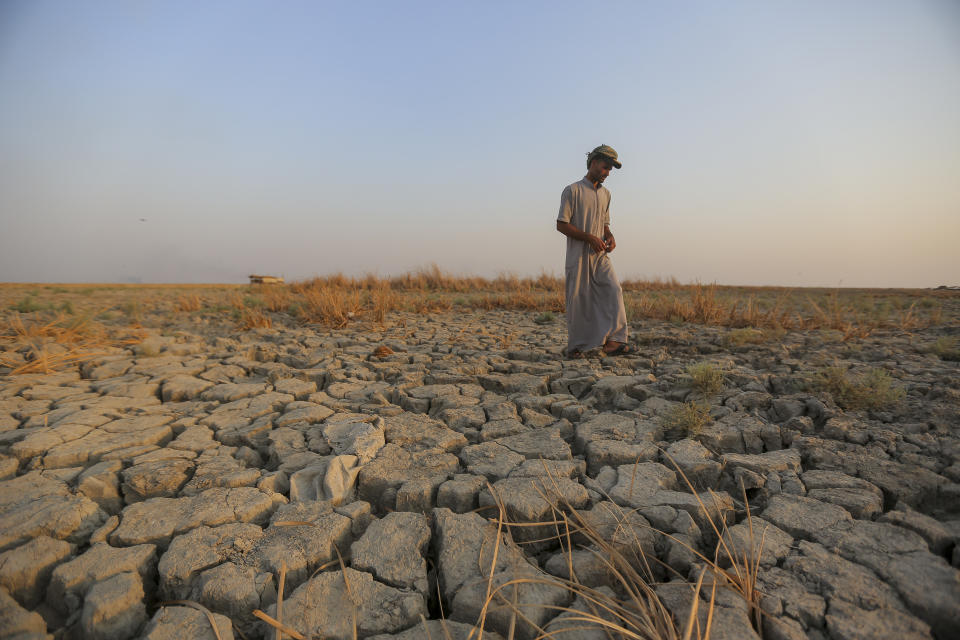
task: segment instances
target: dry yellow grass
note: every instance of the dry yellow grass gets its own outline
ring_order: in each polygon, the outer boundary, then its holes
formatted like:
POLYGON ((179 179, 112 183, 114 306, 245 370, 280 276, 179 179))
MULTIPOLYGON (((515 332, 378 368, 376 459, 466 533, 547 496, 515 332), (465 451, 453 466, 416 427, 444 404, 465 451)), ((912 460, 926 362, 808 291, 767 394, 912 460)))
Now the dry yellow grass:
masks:
POLYGON ((195 294, 189 295, 179 295, 176 306, 178 311, 185 312, 190 312, 199 311, 203 306, 203 302, 199 296, 195 294))
POLYGON ((249 308, 242 311, 239 323, 242 329, 268 328, 272 328, 272 321, 270 317, 258 309, 253 308, 249 308))
POLYGON ((371 301, 373 317, 376 322, 382 323, 386 321, 387 314, 396 310, 399 304, 399 299, 388 283, 381 283, 371 290, 371 301))
POLYGON ((345 326, 351 320, 356 317, 361 308, 361 290, 329 285, 303 287, 299 292, 302 303, 299 316, 303 321, 311 323, 319 323, 337 327, 345 326))
POLYGON ((234 309, 241 310, 245 308, 244 299, 243 294, 237 291, 234 291, 227 294, 226 299, 226 305, 234 309))
POLYGON ((289 307, 290 301, 290 294, 288 288, 283 285, 259 285, 258 291, 266 309, 272 312, 279 312, 284 311, 289 307))
MULTIPOLYGON (((879 328, 918 329, 939 321, 943 301, 950 293, 894 290, 811 290, 768 287, 728 287, 696 284, 682 285, 675 280, 625 280, 623 287, 630 320, 676 321, 741 328, 780 330, 805 329, 832 329, 840 331, 844 338, 864 337, 879 328)), ((387 282, 396 296, 393 308, 423 313, 459 306, 481 310, 504 309, 561 313, 565 310, 563 279, 545 273, 535 278, 523 278, 506 274, 491 280, 477 277, 453 277, 434 266, 385 281, 371 276, 353 280, 340 274, 303 283, 305 288, 320 286, 369 291, 387 282)))
POLYGON ((0 355, 0 366, 11 367, 11 374, 30 373, 49 373, 105 354, 112 348, 129 346, 141 342, 145 336, 140 328, 134 326, 111 330, 99 323, 84 317, 69 318, 59 313, 51 320, 37 320, 24 322, 21 314, 15 313, 6 317, 0 325, 0 341, 13 346, 23 357, 22 361, 7 355, 0 355))
MULTIPOLYGON (((567 634, 576 629, 603 630, 611 638, 641 638, 649 640, 705 640, 710 637, 718 585, 730 588, 746 601, 752 624, 758 631, 761 627, 760 592, 755 588, 764 540, 755 541, 748 501, 743 495, 749 526, 749 547, 742 552, 729 548, 726 515, 712 493, 713 506, 706 505, 680 468, 667 456, 696 499, 717 541, 713 556, 709 557, 665 533, 657 532, 686 546, 702 563, 703 568, 691 590, 691 607, 681 619, 675 619, 656 593, 651 564, 662 564, 658 559, 646 557, 634 531, 633 545, 606 539, 591 521, 563 499, 557 480, 544 465, 548 487, 539 494, 553 506, 554 520, 546 523, 514 523, 507 519, 506 510, 492 486, 487 486, 496 503, 498 513, 495 517, 498 535, 519 527, 552 525, 557 534, 549 539, 559 543, 567 558, 570 578, 520 578, 507 581, 495 587, 493 581, 497 544, 488 572, 487 595, 476 625, 479 629, 484 626, 488 612, 495 608, 513 610, 511 630, 517 619, 533 624, 511 597, 519 585, 538 582, 562 587, 585 602, 590 611, 585 612, 566 607, 547 606, 558 613, 568 613, 566 621, 579 626, 566 628, 567 634), (622 596, 616 597, 581 583, 573 570, 573 552, 576 538, 587 540, 581 547, 591 549, 613 577, 622 596), (700 615, 700 594, 707 577, 710 583, 710 594, 705 615, 700 615), (721 554, 731 563, 728 569, 720 566, 721 554)), ((615 506, 619 513, 618 535, 629 537, 634 530, 626 512, 615 506)), ((539 637, 551 637, 538 627, 539 637)))
MULTIPOLYGON (((128 320, 145 322, 146 317, 159 311, 175 314, 203 315, 232 313, 238 321, 245 309, 256 308, 304 322, 340 327, 359 320, 385 324, 395 312, 422 314, 460 310, 510 310, 559 313, 565 312, 563 278, 545 272, 532 278, 503 273, 494 278, 455 276, 434 265, 393 277, 370 276, 352 277, 339 273, 279 286, 241 285, 0 285, 0 305, 24 314, 83 309, 93 301, 112 300, 128 320)), ((675 279, 624 280, 624 295, 629 321, 683 322, 764 331, 761 340, 772 339, 779 331, 819 329, 837 330, 844 339, 864 337, 879 329, 913 331, 940 323, 945 312, 951 317, 956 316, 960 294, 947 290, 817 289, 681 284, 675 279)), ((750 342, 754 336, 743 336, 741 341, 750 342)))

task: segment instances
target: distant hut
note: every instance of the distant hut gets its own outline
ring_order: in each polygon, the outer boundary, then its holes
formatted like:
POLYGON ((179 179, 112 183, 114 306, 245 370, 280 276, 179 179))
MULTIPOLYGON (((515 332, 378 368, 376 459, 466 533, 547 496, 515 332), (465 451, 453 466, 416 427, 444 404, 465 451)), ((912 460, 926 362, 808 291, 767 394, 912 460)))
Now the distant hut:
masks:
POLYGON ((284 278, 266 275, 249 275, 250 284, 263 284, 267 285, 272 284, 284 284, 284 278))

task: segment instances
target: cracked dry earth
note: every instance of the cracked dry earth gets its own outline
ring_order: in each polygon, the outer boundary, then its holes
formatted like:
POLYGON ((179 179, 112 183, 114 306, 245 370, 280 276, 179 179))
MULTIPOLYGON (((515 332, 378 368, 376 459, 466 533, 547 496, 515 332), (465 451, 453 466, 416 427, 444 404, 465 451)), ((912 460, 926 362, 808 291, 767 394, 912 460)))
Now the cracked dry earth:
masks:
MULTIPOLYGON (((497 540, 491 486, 513 521, 542 522, 553 517, 539 491, 549 470, 567 504, 615 530, 614 514, 628 513, 620 528, 632 528, 646 551, 663 561, 657 593, 680 620, 694 597, 688 584, 699 564, 685 544, 712 555, 717 540, 670 458, 699 490, 713 489, 726 513, 731 548, 749 547, 747 515, 738 486, 746 487, 755 530, 765 531, 758 581, 762 596, 762 637, 775 639, 960 638, 960 378, 957 364, 923 353, 916 345, 956 328, 882 334, 847 343, 829 332, 792 332, 770 342, 729 347, 729 329, 660 323, 634 323, 640 353, 632 357, 563 360, 564 323, 535 324, 533 313, 501 311, 424 317, 396 314, 402 326, 333 330, 296 327, 244 332, 195 325, 54 374, 0 377, 0 638, 215 638, 211 625, 201 610, 159 603, 187 599, 209 608, 223 638, 273 638, 273 631, 252 614, 259 609, 275 617, 280 566, 286 566, 282 620, 309 638, 378 637, 439 638, 441 609, 451 638, 466 638, 483 605, 493 548, 499 548, 494 580, 569 574, 567 559, 533 527, 514 530, 519 546, 497 540), (848 367, 885 369, 907 393, 902 403, 884 411, 847 412, 803 383, 819 368, 838 362, 848 367), (693 436, 664 427, 663 415, 692 398, 709 404, 712 421, 693 436), (725 389, 705 397, 692 389, 683 370, 705 360, 725 371, 725 389)), ((516 638, 534 638, 535 624, 561 638, 606 638, 601 631, 567 630, 552 606, 581 606, 562 588, 529 582, 517 591, 517 602, 529 619, 517 622, 516 638)), ((756 638, 744 601, 721 588, 714 617, 713 638, 756 638)), ((577 550, 571 564, 582 582, 616 592, 620 587, 589 551, 577 550)), ((507 637, 510 615, 496 610, 487 615, 487 638, 507 637)))

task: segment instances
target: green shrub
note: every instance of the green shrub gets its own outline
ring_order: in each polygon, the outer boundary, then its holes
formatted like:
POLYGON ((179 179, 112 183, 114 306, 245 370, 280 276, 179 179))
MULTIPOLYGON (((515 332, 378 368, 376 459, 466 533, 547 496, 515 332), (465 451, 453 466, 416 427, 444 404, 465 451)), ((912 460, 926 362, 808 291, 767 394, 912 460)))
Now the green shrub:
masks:
POLYGON ((21 313, 29 313, 46 309, 48 307, 37 302, 36 298, 32 294, 25 297, 16 304, 11 306, 11 309, 21 313))
POLYGON ((556 317, 554 313, 550 311, 547 311, 540 314, 535 318, 534 322, 538 324, 547 324, 555 321, 556 317))
POLYGON ((690 402, 685 402, 672 410, 661 418, 661 424, 667 432, 672 432, 674 436, 684 437, 698 434, 711 420, 709 411, 710 407, 706 403, 690 402))
POLYGON ((696 389, 705 394, 709 394, 718 392, 723 389, 725 385, 723 373, 719 368, 707 362, 703 362, 686 367, 686 374, 690 379, 692 386, 696 389))
POLYGON ((903 388, 894 385, 892 377, 883 369, 873 369, 856 377, 843 367, 829 367, 815 374, 811 385, 816 389, 830 393, 837 405, 844 409, 854 410, 865 409, 881 409, 890 407, 902 401, 906 394, 903 388))
POLYGON ((728 345, 735 346, 741 346, 747 344, 757 344, 763 342, 764 338, 764 334, 761 330, 753 328, 746 327, 730 331, 726 336, 725 341, 728 345))
POLYGON ((941 337, 932 343, 925 351, 938 356, 943 360, 952 361, 960 361, 960 347, 958 347, 957 338, 941 337))

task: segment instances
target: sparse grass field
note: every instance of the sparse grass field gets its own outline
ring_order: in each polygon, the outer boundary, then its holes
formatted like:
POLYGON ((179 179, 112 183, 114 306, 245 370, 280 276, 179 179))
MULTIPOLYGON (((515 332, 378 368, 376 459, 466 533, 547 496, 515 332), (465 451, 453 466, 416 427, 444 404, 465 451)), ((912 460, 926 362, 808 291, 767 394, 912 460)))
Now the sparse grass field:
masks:
MULTIPOLYGON (((24 366, 39 367, 45 353, 48 368, 59 362, 72 362, 97 346, 110 346, 112 340, 130 340, 140 327, 162 329, 185 323, 228 323, 240 330, 261 329, 292 324, 342 327, 355 323, 387 324, 403 313, 422 314, 497 309, 533 312, 537 323, 549 325, 564 315, 563 279, 546 273, 534 278, 505 274, 493 279, 453 276, 434 266, 387 279, 371 275, 357 278, 336 274, 283 285, 242 285, 0 284, 0 335, 6 343, 17 343, 20 355, 3 354, 5 366, 20 370, 24 366), (62 331, 53 336, 54 328, 70 326, 71 319, 82 321, 84 340, 62 331)), ((623 283, 625 302, 631 323, 660 322, 727 327, 726 344, 733 349, 777 340, 794 330, 827 330, 837 332, 843 340, 863 338, 880 329, 909 332, 942 324, 946 319, 960 317, 960 292, 945 290, 846 289, 838 290, 681 284, 673 280, 628 280, 623 283)), ((946 361, 960 358, 956 337, 947 336, 917 347, 946 361)), ((695 386, 706 394, 714 391, 723 378, 706 369, 689 372, 695 386)))

